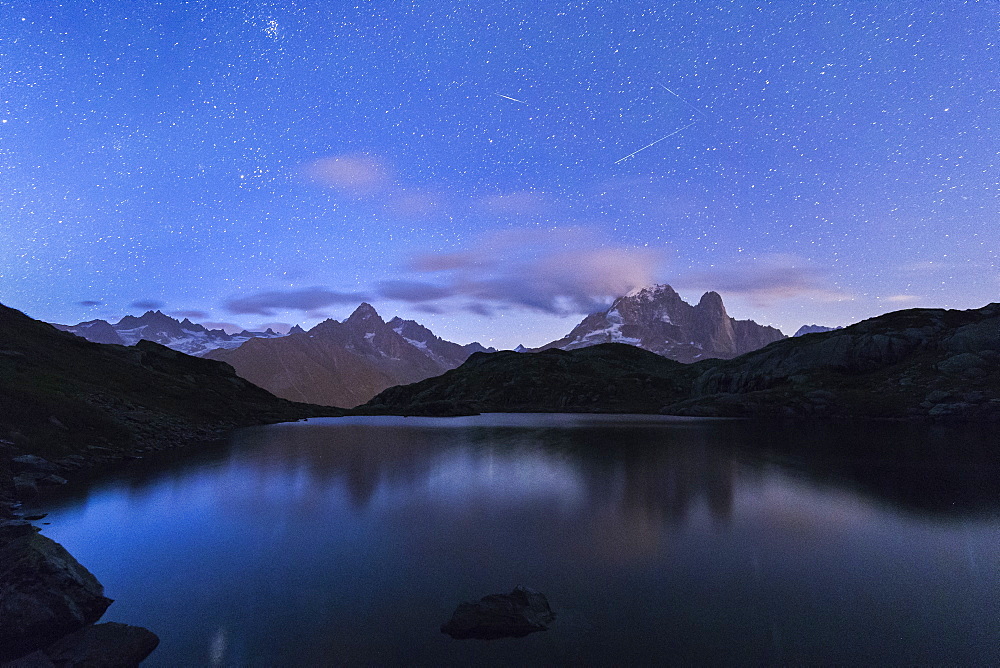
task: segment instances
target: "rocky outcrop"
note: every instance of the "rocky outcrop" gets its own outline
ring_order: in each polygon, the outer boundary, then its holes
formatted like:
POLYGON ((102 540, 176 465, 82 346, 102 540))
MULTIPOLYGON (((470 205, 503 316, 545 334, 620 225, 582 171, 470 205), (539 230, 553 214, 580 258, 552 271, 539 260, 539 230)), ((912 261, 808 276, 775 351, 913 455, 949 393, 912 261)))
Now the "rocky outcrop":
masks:
POLYGON ((3 666, 3 668, 31 668, 104 667, 127 668, 136 667, 156 649, 160 639, 148 629, 114 622, 100 624, 87 626, 57 641, 51 645, 3 666))
POLYGON ((706 370, 693 382, 691 399, 668 408, 675 413, 699 415, 753 415, 911 417, 952 417, 979 420, 1000 419, 1000 305, 994 304, 970 311, 948 311, 940 309, 915 309, 888 314, 842 329, 792 339, 706 370))
POLYGON ((785 338, 779 330, 747 320, 739 321, 728 316, 720 294, 707 291, 696 306, 688 305, 669 285, 654 285, 618 298, 607 311, 590 314, 565 337, 543 346, 537 350, 556 348, 571 350, 603 343, 614 342, 634 345, 675 360, 688 363, 710 358, 729 359, 785 338))
POLYGON ((442 373, 459 365, 474 352, 486 350, 476 343, 464 346, 443 340, 418 323, 395 318, 386 323, 370 304, 363 303, 343 322, 328 319, 306 332, 295 333, 280 339, 255 339, 234 350, 219 350, 209 353, 206 357, 230 363, 239 375, 253 383, 289 400, 347 407, 353 407, 367 401, 383 390, 394 385, 416 382, 442 373))
POLYGON ((49 644, 62 637, 98 620, 112 601, 104 596, 103 586, 60 545, 38 533, 36 528, 26 524, 13 524, 0 528, 0 646, 0 659, 11 659, 49 644))
POLYGON ((460 604, 449 621, 441 626, 441 631, 457 639, 494 639, 506 637, 522 637, 534 632, 546 630, 555 617, 546 598, 543 594, 522 586, 518 586, 509 594, 495 594, 484 597, 477 602, 468 602, 460 604))
POLYGON ((60 545, 43 535, 22 516, 14 472, 50 475, 62 470, 54 463, 33 455, 12 456, 13 444, 0 440, 0 662, 4 667, 93 666, 135 666, 157 646, 158 638, 149 630, 120 624, 104 624, 93 626, 112 602, 104 593, 102 585, 60 545))

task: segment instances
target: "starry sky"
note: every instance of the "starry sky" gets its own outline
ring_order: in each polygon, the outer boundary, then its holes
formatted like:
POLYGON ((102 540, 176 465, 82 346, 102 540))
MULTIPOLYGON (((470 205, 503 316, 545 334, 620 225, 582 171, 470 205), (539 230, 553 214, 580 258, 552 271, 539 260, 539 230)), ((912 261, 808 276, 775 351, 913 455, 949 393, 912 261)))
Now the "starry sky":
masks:
POLYGON ((262 2, 77 0, 72 2, 0 0, 0 302, 52 323, 117 318, 152 308, 200 322, 254 327, 341 319, 366 299, 384 315, 416 319, 447 339, 506 347, 541 344, 564 335, 585 314, 639 284, 668 282, 690 301, 709 289, 721 293, 731 315, 794 331, 803 324, 843 325, 884 312, 918 306, 972 309, 1000 299, 1000 7, 998 1, 559 1, 262 2))

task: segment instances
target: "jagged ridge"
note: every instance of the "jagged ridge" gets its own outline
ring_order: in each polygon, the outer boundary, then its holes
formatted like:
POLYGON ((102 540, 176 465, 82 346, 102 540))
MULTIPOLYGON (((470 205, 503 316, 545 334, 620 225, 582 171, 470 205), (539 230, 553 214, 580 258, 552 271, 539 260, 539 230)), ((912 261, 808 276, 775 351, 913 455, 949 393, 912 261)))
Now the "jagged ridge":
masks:
POLYGON ((343 323, 328 318, 308 331, 300 331, 279 339, 252 339, 236 350, 214 350, 205 357, 230 362, 240 376, 280 396, 291 400, 350 407, 366 402, 382 390, 398 384, 414 382, 440 374, 459 365, 472 353, 488 350, 476 342, 464 346, 443 340, 418 323, 395 318, 386 323, 370 304, 362 303, 343 323))
POLYGON ((93 342, 126 345, 134 345, 141 340, 152 341, 190 355, 200 355, 218 348, 235 348, 252 338, 274 338, 282 336, 269 328, 264 332, 244 330, 240 333, 231 335, 220 329, 209 329, 186 318, 181 322, 157 310, 151 310, 138 317, 127 315, 114 325, 99 319, 80 323, 76 325, 53 325, 58 329, 75 334, 93 342))
POLYGON ((634 345, 675 360, 688 363, 710 358, 729 359, 785 338, 779 330, 747 320, 736 320, 728 316, 720 294, 707 291, 696 306, 689 305, 668 285, 655 285, 633 291, 615 300, 609 310, 589 315, 566 336, 543 346, 537 350, 554 349, 572 350, 601 343, 614 342, 634 345))

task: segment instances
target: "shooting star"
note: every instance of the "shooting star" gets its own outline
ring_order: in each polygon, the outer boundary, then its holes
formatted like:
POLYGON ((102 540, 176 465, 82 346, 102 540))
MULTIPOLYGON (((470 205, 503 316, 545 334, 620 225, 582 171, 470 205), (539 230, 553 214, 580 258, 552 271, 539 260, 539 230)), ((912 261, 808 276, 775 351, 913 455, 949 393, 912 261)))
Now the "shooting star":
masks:
POLYGON ((693 105, 676 93, 661 83, 657 82, 662 88, 676 97, 689 107, 706 118, 710 118, 705 112, 698 108, 693 105))
POLYGON ((529 104, 525 101, 514 98, 497 92, 495 94, 506 99, 514 101, 523 104, 527 105, 529 104))
POLYGON ((620 163, 632 157, 638 153, 653 146, 662 141, 678 133, 683 130, 688 128, 695 124, 695 121, 692 122, 682 127, 675 130, 667 135, 656 140, 642 147, 618 160, 614 164, 620 163))

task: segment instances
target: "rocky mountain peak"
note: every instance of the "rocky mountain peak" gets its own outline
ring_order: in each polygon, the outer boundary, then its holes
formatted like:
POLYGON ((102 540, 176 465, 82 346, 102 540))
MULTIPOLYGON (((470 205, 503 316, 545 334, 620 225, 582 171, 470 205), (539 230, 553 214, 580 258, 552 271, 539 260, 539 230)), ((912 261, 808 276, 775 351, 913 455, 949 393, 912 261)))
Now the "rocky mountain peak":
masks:
POLYGON ((665 298, 672 299, 679 299, 679 295, 673 289, 669 284, 656 284, 652 285, 633 289, 620 299, 639 301, 649 301, 660 300, 665 298))
POLYGON ((355 310, 345 321, 345 324, 353 324, 371 321, 377 321, 378 324, 384 325, 385 323, 374 308, 366 302, 362 302, 355 310))
POLYGON ((565 337, 542 347, 569 350, 613 342, 631 344, 681 362, 691 362, 707 358, 731 358, 785 337, 779 330, 748 321, 736 321, 729 317, 720 295, 713 291, 705 293, 697 305, 693 306, 684 301, 670 285, 660 284, 634 290, 616 300, 607 311, 590 314, 565 337))
POLYGON ((705 309, 717 312, 723 315, 727 315, 721 295, 714 291, 708 291, 702 295, 697 306, 698 308, 705 309))

